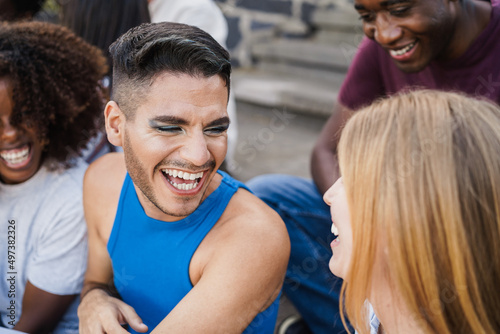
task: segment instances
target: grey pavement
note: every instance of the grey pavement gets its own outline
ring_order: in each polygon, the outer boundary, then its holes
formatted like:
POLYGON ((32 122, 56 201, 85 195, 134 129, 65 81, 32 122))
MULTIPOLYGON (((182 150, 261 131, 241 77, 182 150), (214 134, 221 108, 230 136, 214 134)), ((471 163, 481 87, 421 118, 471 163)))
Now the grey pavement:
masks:
POLYGON ((238 102, 237 107, 238 126, 239 126, 238 142, 236 147, 234 169, 231 175, 244 182, 257 175, 272 173, 281 173, 303 177, 310 177, 309 159, 312 149, 326 118, 309 115, 298 114, 284 108, 268 108, 246 103, 238 102))
MULTIPOLYGON (((234 165, 235 169, 232 173, 233 177, 245 182, 257 175, 272 173, 281 173, 309 178, 310 174, 309 162, 312 149, 326 118, 309 115, 297 114, 285 109, 273 109, 246 103, 237 102, 237 111, 239 132, 234 165)), ((281 297, 277 325, 281 323, 286 317, 298 313, 285 296, 281 297)))

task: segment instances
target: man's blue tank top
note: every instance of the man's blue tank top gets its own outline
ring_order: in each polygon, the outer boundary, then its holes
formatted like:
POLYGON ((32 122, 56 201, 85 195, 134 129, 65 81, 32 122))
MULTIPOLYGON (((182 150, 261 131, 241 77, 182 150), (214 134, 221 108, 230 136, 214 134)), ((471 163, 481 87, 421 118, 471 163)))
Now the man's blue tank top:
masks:
MULTIPOLYGON (((235 180, 223 172, 219 172, 223 177, 220 186, 208 196, 192 214, 181 220, 174 222, 166 222, 150 218, 145 213, 138 199, 132 180, 127 173, 121 192, 119 203, 114 223, 107 247, 112 262, 115 286, 124 301, 133 307, 151 331, 158 325, 193 287, 189 275, 189 267, 192 256, 201 242, 219 219, 235 192, 241 187, 248 189, 240 182, 235 180)), ((278 308, 278 297, 266 310, 258 314, 243 333, 272 334, 275 326, 278 308)))

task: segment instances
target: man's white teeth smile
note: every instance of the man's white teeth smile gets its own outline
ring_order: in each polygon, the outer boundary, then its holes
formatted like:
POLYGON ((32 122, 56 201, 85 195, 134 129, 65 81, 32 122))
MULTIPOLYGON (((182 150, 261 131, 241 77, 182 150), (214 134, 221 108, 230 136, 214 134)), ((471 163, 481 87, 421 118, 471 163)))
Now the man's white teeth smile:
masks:
POLYGON ((166 175, 164 176, 169 176, 172 178, 166 178, 172 186, 180 190, 184 190, 186 191, 191 190, 197 187, 199 183, 199 179, 203 178, 204 172, 194 173, 190 173, 173 169, 165 169, 161 171, 166 175), (190 182, 189 181, 197 180, 194 182, 190 182), (188 182, 180 182, 183 180, 188 182))
POLYGON ((174 182, 170 182, 174 187, 180 190, 191 190, 195 188, 198 184, 198 182, 197 182, 190 184, 184 183, 178 184, 174 182))
POLYGON ((186 180, 194 180, 203 177, 203 172, 201 172, 194 174, 186 172, 180 171, 173 169, 164 169, 163 172, 167 175, 171 175, 169 176, 180 178, 186 180))
POLYGON ((27 145, 22 148, 23 149, 6 150, 0 151, 0 155, 2 159, 3 159, 8 163, 12 165, 16 165, 20 164, 24 162, 29 158, 30 147, 31 146, 27 145))
POLYGON ((401 49, 397 50, 390 50, 390 54, 393 56, 399 56, 403 55, 408 52, 415 46, 415 42, 414 42, 410 44, 401 49))

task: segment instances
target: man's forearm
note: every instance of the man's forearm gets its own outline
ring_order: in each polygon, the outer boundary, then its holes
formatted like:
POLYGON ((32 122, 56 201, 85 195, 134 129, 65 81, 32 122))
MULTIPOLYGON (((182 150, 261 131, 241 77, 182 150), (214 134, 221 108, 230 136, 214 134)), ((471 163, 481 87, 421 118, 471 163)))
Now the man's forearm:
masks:
POLYGON ((97 289, 103 291, 110 296, 116 297, 120 297, 114 286, 112 282, 107 284, 106 283, 98 282, 88 281, 86 282, 85 282, 80 295, 81 300, 90 292, 97 289))
POLYGON ((338 163, 337 156, 329 152, 325 152, 325 150, 315 149, 313 152, 311 159, 311 171, 313 180, 322 196, 334 183, 340 176, 339 166, 338 163))
POLYGON ((22 312, 19 320, 13 329, 28 333, 50 333, 57 325, 60 320, 76 297, 76 295, 56 295, 43 290, 35 286, 29 281, 27 281, 22 303, 22 312))
POLYGON ((311 160, 311 169, 312 177, 319 191, 322 195, 329 189, 340 176, 337 154, 337 146, 342 128, 352 114, 350 110, 338 104, 330 117, 325 124, 319 136, 312 153, 311 160))

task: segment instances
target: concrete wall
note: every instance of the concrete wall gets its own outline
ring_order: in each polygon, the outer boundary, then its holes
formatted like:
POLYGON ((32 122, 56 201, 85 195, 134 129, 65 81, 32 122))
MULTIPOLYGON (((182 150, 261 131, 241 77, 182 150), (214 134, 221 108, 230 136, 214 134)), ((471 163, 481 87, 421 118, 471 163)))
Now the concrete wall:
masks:
POLYGON ((249 47, 254 43, 261 42, 277 36, 292 38, 306 38, 315 29, 311 21, 312 14, 317 10, 332 9, 339 7, 352 7, 352 0, 215 0, 222 10, 228 21, 229 33, 227 45, 232 55, 234 66, 250 67, 252 63, 249 47))

